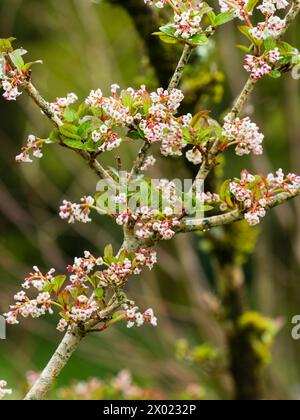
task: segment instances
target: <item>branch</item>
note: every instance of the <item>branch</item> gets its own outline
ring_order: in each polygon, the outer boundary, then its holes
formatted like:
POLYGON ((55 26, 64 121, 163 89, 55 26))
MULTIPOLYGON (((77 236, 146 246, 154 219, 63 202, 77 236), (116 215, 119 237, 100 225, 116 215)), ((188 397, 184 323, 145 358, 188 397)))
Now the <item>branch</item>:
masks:
MULTIPOLYGON (((213 216, 206 218, 201 219, 183 218, 181 224, 177 230, 178 233, 199 232, 207 230, 216 227, 225 225, 242 220, 243 218, 243 212, 237 209, 230 212, 219 215, 213 216)), ((268 204, 268 208, 270 209, 275 207, 286 202, 287 201, 300 195, 300 187, 294 192, 290 193, 286 192, 281 193, 274 197, 268 204)))
MULTIPOLYGON (((190 58, 194 47, 189 45, 185 45, 183 52, 172 77, 168 87, 169 91, 177 88, 181 80, 184 69, 190 58)), ((143 164, 144 163, 151 145, 149 142, 145 141, 138 154, 136 161, 134 162, 130 177, 131 178, 138 175, 143 164)))
POLYGON ((187 44, 184 48, 182 55, 179 61, 175 71, 172 77, 168 87, 168 90, 176 89, 178 86, 182 76, 184 69, 190 58, 193 50, 195 48, 192 46, 187 44))
POLYGON ((108 307, 99 313, 99 320, 95 321, 91 321, 81 327, 78 326, 69 328, 63 339, 47 365, 36 382, 24 398, 24 400, 43 400, 48 392, 52 387, 56 379, 80 344, 82 340, 85 336, 86 332, 101 322, 102 319, 106 319, 113 314, 115 310, 119 308, 121 303, 117 298, 109 307, 108 307))
MULTIPOLYGON (((248 99, 252 93, 255 87, 258 80, 251 77, 249 77, 241 93, 237 99, 230 114, 232 119, 236 118, 242 111, 248 99)), ((300 8, 300 0, 294 0, 292 5, 290 9, 285 18, 285 25, 277 39, 280 40, 283 38, 292 22, 293 22, 299 12, 300 8)))
POLYGON ((137 157, 133 165, 130 175, 130 179, 135 176, 139 175, 140 171, 141 173, 141 168, 143 165, 146 159, 148 152, 149 151, 151 147, 151 143, 150 143, 147 141, 145 141, 139 152, 137 157))
POLYGON ((59 127, 63 125, 62 121, 56 114, 52 112, 47 101, 40 95, 38 91, 35 87, 30 81, 22 82, 22 86, 24 90, 33 100, 36 104, 41 110, 55 126, 59 127))
POLYGON ((150 63, 155 71, 160 86, 166 86, 172 76, 173 70, 177 63, 176 54, 174 54, 174 45, 169 45, 161 42, 158 36, 148 36, 157 30, 161 23, 159 15, 152 8, 145 4, 143 0, 106 0, 107 2, 121 7, 126 10, 126 11, 131 18, 136 29, 145 44, 146 52, 149 58, 150 63))
MULTIPOLYGON (((229 115, 233 119, 237 117, 242 111, 245 105, 253 91, 259 79, 256 79, 249 77, 240 94, 235 102, 233 107, 229 115)), ((204 182, 210 172, 215 165, 216 159, 219 152, 219 140, 217 139, 212 146, 202 164, 196 177, 196 180, 200 180, 204 182)), ((291 24, 297 16, 300 10, 300 0, 294 0, 290 9, 285 18, 285 25, 278 36, 278 40, 282 39, 291 24)))
MULTIPOLYGON (((32 98, 35 103, 40 109, 48 118, 55 127, 59 127, 63 125, 62 120, 50 109, 49 104, 40 94, 31 81, 24 81, 22 84, 24 91, 32 98)), ((82 157, 89 165, 92 170, 102 179, 106 179, 111 186, 116 185, 113 179, 101 164, 89 153, 81 150, 77 150, 70 148, 68 148, 74 151, 82 157)), ((16 69, 11 60, 9 60, 11 65, 16 69)), ((60 145, 64 146, 63 144, 60 145)))

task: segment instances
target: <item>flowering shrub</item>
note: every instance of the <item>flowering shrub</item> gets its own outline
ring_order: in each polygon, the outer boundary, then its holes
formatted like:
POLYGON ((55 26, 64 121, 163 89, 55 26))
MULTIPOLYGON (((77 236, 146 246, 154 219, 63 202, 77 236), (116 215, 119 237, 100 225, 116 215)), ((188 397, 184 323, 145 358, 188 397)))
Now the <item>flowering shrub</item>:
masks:
MULTIPOLYGON (((109 306, 114 303, 114 297, 109 295, 109 286, 113 285, 120 287, 124 285, 128 276, 141 273, 141 266, 146 266, 151 270, 156 262, 156 253, 148 249, 141 249, 133 256, 122 253, 117 258, 113 257, 111 247, 107 247, 104 258, 96 258, 87 251, 83 258, 75 258, 73 265, 66 268, 69 274, 68 283, 66 275, 54 275, 56 270, 52 269, 43 276, 38 267, 34 267, 33 273, 28 276, 22 285, 23 290, 17 293, 14 298, 16 303, 11 306, 11 311, 5 314, 7 322, 11 324, 18 324, 18 316, 37 318, 48 313, 53 314, 53 307, 59 308, 61 318, 58 324, 57 329, 63 332, 68 325, 75 324, 80 325, 88 321, 98 321, 101 310, 105 308, 110 300, 109 306), (35 289, 38 293, 34 299, 29 298, 24 290, 35 289)), ((124 297, 120 311, 116 312, 114 318, 104 325, 107 329, 111 324, 127 318, 129 327, 135 325, 140 326, 146 322, 156 326, 157 322, 152 309, 148 309, 144 314, 139 313, 133 302, 129 302, 124 297)))
POLYGON ((10 395, 12 394, 12 390, 10 389, 5 388, 7 387, 7 382, 3 380, 0 380, 0 400, 4 398, 6 395, 10 395))
POLYGON ((281 192, 285 192, 291 194, 299 190, 300 184, 300 177, 293 174, 289 174, 285 177, 281 169, 276 172, 276 175, 270 174, 265 178, 262 176, 249 174, 246 170, 241 173, 241 180, 236 179, 229 184, 230 191, 233 197, 233 200, 240 206, 244 213, 245 218, 251 226, 257 225, 266 214, 266 210, 276 195, 281 192))
MULTIPOLYGON (((132 275, 141 275, 143 267, 153 268, 158 259, 153 248, 159 240, 168 240, 178 233, 201 231, 245 218, 251 226, 256 225, 269 209, 300 194, 300 177, 291 173, 285 177, 281 170, 267 176, 252 175, 244 169, 240 179, 225 180, 220 190, 215 193, 202 190, 207 177, 219 162, 220 155, 233 145, 238 156, 251 153, 261 155, 264 136, 249 117, 241 118, 240 114, 257 81, 264 75, 277 77, 300 62, 298 50, 281 40, 290 23, 294 20, 300 9, 299 0, 294 0, 284 20, 275 13, 288 5, 285 0, 265 1, 256 9, 265 17, 255 28, 251 21, 257 1, 220 0, 221 13, 215 13, 207 3, 188 0, 166 0, 158 1, 144 0, 158 9, 168 6, 174 13, 173 20, 160 28, 156 34, 165 42, 184 44, 184 50, 168 88, 159 87, 156 92, 149 92, 146 87, 121 89, 117 84, 112 85, 110 96, 105 97, 100 89, 92 90, 80 105, 74 92, 52 102, 45 101, 32 83, 30 70, 33 63, 24 63, 25 50, 13 48, 13 38, 0 40, 0 48, 2 64, 1 79, 4 100, 16 100, 24 90, 53 124, 54 128, 45 140, 31 134, 16 161, 30 163, 33 157, 43 158, 45 144, 56 144, 77 153, 109 188, 113 193, 114 211, 104 205, 103 192, 99 191, 93 196, 84 196, 78 204, 65 200, 60 207, 60 217, 70 223, 91 221, 91 211, 109 215, 123 228, 124 243, 116 255, 110 245, 106 246, 103 257, 95 256, 88 251, 67 268, 67 275, 56 275, 53 268, 44 275, 37 266, 22 285, 23 290, 14 295, 15 302, 5 316, 8 323, 17 324, 20 317, 39 317, 58 309, 60 319, 57 328, 61 331, 67 330, 65 337, 40 377, 29 392, 25 399, 42 399, 86 333, 103 331, 120 321, 126 321, 128 329, 148 323, 156 327, 157 320, 151 307, 143 312, 125 295, 124 288, 132 275), (217 28, 235 17, 246 24, 239 28, 252 45, 240 47, 246 52, 245 67, 251 74, 237 101, 223 123, 211 119, 206 112, 180 115, 180 106, 184 96, 178 86, 184 70, 194 48, 207 44, 217 28), (148 152, 154 143, 159 143, 162 156, 179 159, 183 155, 199 169, 187 194, 179 191, 173 181, 162 179, 156 183, 155 189, 159 194, 156 208, 138 198, 132 208, 129 202, 135 194, 120 189, 121 176, 134 185, 150 184, 152 180, 143 173, 157 161, 148 152), (116 168, 105 169, 98 159, 102 154, 116 150, 125 139, 143 143, 130 171, 120 174, 116 168), (189 197, 192 204, 200 205, 203 213, 213 212, 211 216, 196 217, 185 204, 185 196, 189 197)), ((3 381, 0 391, 7 385, 3 381)))

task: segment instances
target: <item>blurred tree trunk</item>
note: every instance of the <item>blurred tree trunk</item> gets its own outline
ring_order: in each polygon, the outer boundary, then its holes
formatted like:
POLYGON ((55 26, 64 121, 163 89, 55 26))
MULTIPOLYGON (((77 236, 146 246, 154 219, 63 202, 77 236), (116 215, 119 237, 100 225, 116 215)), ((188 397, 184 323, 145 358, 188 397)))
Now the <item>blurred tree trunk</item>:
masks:
POLYGON ((249 329, 240 329, 240 321, 243 315, 248 312, 248 306, 246 296, 244 271, 241 266, 230 261, 225 261, 222 255, 221 256, 216 252, 218 260, 217 268, 220 285, 220 291, 225 325, 224 330, 227 339, 229 354, 229 367, 234 383, 234 398, 237 400, 259 400, 263 398, 261 365, 257 355, 254 351, 252 344, 252 337, 249 329))
POLYGON ((167 44, 162 43, 157 36, 150 36, 153 32, 157 31, 160 24, 157 14, 142 1, 132 0, 106 0, 109 2, 123 7, 131 17, 136 28, 136 29, 145 43, 150 61, 152 66, 156 72, 157 78, 159 82, 160 86, 167 86, 171 78, 178 61, 180 54, 180 50, 178 53, 178 58, 176 52, 174 55, 174 44, 171 49, 167 44))

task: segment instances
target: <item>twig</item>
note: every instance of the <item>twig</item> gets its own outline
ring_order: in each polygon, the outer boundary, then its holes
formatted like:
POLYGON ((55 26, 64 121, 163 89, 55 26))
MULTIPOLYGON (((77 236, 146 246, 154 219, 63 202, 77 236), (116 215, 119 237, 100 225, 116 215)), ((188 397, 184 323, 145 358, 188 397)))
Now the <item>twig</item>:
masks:
MULTIPOLYGON (((233 107, 229 115, 231 119, 236 118, 242 111, 245 105, 253 91, 259 79, 255 79, 250 76, 247 81, 242 90, 240 94, 235 102, 233 107)), ((200 180, 204 182, 210 172, 215 165, 216 159, 219 152, 219 140, 217 139, 212 146, 207 156, 204 160, 202 164, 196 177, 196 180, 200 180)), ((285 25, 278 36, 278 40, 282 39, 289 27, 296 17, 299 12, 300 8, 300 0, 294 0, 292 5, 290 9, 285 18, 285 25)))
POLYGON ((115 310, 122 304, 117 299, 108 307, 100 312, 98 320, 89 322, 85 325, 81 326, 74 326, 69 328, 63 339, 47 365, 36 382, 24 398, 24 400, 43 400, 48 392, 51 388, 54 382, 73 354, 77 349, 85 335, 87 330, 89 330, 101 322, 102 319, 106 319, 108 316, 113 314, 115 310))
MULTIPOLYGON (((58 128, 64 124, 61 119, 50 109, 49 104, 40 94, 31 81, 24 81, 22 84, 24 91, 32 98, 35 103, 54 125, 58 128)), ((89 165, 92 170, 101 178, 107 180, 110 186, 116 185, 113 179, 100 163, 89 153, 85 151, 69 148, 81 156, 89 165)), ((63 144, 60 145, 64 146, 63 144)))
POLYGON ((150 143, 147 141, 145 141, 142 146, 134 163, 130 174, 130 178, 128 179, 132 179, 133 177, 138 175, 141 171, 141 169, 147 157, 148 151, 149 151, 151 147, 151 143, 150 143))
POLYGON ((183 74, 184 69, 190 58, 194 47, 190 45, 185 45, 182 55, 179 61, 175 71, 172 77, 168 87, 168 90, 176 89, 178 86, 180 81, 183 74))
MULTIPOLYGON (((168 89, 169 91, 177 88, 179 84, 183 74, 184 69, 190 58, 194 47, 190 45, 185 45, 182 54, 169 84, 168 89)), ((135 176, 137 176, 141 172, 141 168, 144 162, 151 147, 151 144, 147 141, 145 141, 138 154, 136 161, 135 161, 130 175, 130 179, 135 176)))
MULTIPOLYGON (((204 231, 216 227, 225 225, 242 220, 243 218, 243 214, 244 213, 237 209, 223 214, 200 219, 192 219, 183 218, 181 224, 176 231, 179 233, 195 232, 204 231)), ((273 208, 287 201, 300 195, 300 187, 295 192, 289 193, 287 192, 281 193, 274 197, 268 204, 268 208, 273 208)))

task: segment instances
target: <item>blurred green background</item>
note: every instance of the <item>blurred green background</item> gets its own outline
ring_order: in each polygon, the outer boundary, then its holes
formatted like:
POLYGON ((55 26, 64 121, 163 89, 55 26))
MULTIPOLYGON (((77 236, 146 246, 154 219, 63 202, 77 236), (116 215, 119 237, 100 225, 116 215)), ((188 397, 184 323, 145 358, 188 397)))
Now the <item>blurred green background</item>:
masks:
MULTIPOLYGON (((209 398, 228 398, 231 382, 228 372, 222 369, 211 371, 199 364, 178 360, 175 355, 177 341, 183 337, 193 345, 209 342, 223 353, 225 342, 222 327, 213 316, 206 298, 215 289, 214 254, 206 252, 204 240, 197 235, 181 236, 159 247, 159 266, 152 272, 132 281, 129 286, 129 294, 142 308, 153 307, 159 319, 159 327, 128 330, 122 325, 98 336, 89 336, 60 377, 58 385, 69 384, 73 379, 84 380, 90 377, 110 378, 124 368, 129 368, 138 384, 162 390, 167 395, 183 392, 190 383, 197 383, 204 387, 209 398)), ((58 218, 57 210, 64 197, 76 202, 83 194, 93 194, 97 180, 77 156, 56 147, 48 147, 47 158, 29 165, 17 166, 13 160, 29 133, 47 137, 50 126, 24 94, 17 103, 0 102, 1 175, 0 184, 0 310, 4 312, 24 277, 35 263, 43 270, 53 267, 63 271, 65 266, 87 249, 100 255, 105 245, 111 243, 117 248, 122 239, 120 229, 109 219, 95 217, 92 224, 70 226, 58 218)), ((151 89, 168 80, 170 68, 180 53, 174 45, 163 50, 151 34, 153 28, 133 20, 121 1, 60 0, 0 0, 0 37, 16 36, 18 44, 29 50, 29 60, 43 59, 44 66, 34 66, 33 81, 48 101, 75 91, 82 100, 91 90, 100 87, 107 94, 111 84, 116 82, 124 87, 146 83, 151 89)), ((300 398, 300 343, 291 339, 291 317, 300 313, 300 200, 296 200, 270 213, 262 223, 254 252, 243 267, 251 308, 273 318, 282 318, 284 323, 273 348, 273 362, 264 375, 268 398, 300 398)), ((282 167, 286 171, 300 172, 299 146, 300 122, 300 83, 287 74, 279 80, 263 79, 246 111, 251 115, 256 110, 254 118, 266 135, 265 154, 261 157, 240 158, 228 153, 224 169, 226 177, 237 176, 243 167, 263 173, 282 167)), ((234 25, 229 24, 222 28, 208 48, 202 48, 195 53, 182 85, 186 97, 184 110, 212 109, 212 116, 220 118, 230 106, 247 76, 242 67, 243 54, 234 47, 240 40, 234 25)), ((54 319, 25 320, 21 325, 8 328, 8 339, 0 342, 0 378, 6 379, 15 392, 14 397, 20 396, 24 389, 26 371, 41 371, 62 336, 55 329, 55 320, 54 319)), ((154 176, 174 177, 190 175, 193 170, 186 162, 160 158, 154 176)), ((135 157, 136 145, 125 145, 120 153, 126 166, 135 157)), ((299 48, 299 20, 289 33, 290 40, 299 48)), ((251 242, 253 234, 247 231, 245 241, 251 242)), ((114 156, 107 156, 106 164, 114 163, 114 156)), ((142 0, 124 3, 143 3, 142 0)))

